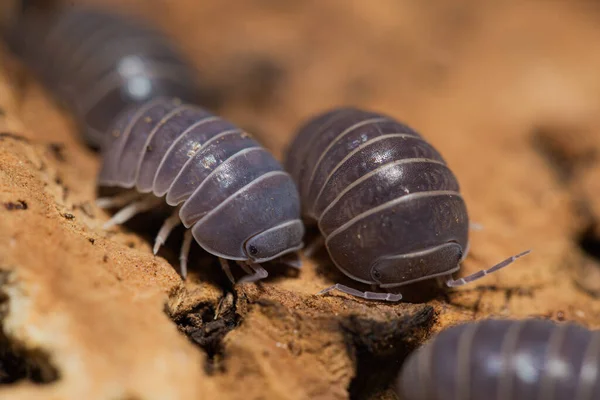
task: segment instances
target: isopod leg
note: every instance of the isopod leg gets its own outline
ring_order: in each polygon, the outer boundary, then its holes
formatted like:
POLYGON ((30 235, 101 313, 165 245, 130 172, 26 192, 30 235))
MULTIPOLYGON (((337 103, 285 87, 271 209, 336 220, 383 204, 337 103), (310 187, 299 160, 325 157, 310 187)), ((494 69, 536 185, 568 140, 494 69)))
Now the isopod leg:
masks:
POLYGON ((253 274, 254 272, 254 270, 249 267, 247 263, 243 262, 238 262, 238 264, 243 270, 246 274, 253 274))
POLYGON ((180 217, 177 209, 173 214, 165 220, 156 237, 155 240, 153 251, 154 254, 157 254, 161 246, 164 244, 172 230, 181 223, 180 217))
POLYGON ((322 295, 329 292, 333 290, 337 290, 347 294, 366 299, 375 300, 383 300, 391 302, 396 302, 402 300, 402 294, 385 293, 371 292, 367 291, 363 292, 338 283, 321 291, 316 294, 318 295, 322 295))
POLYGON ((302 261, 297 253, 292 253, 285 255, 275 260, 274 261, 285 266, 297 269, 301 269, 302 265, 302 261))
POLYGON ((484 229, 483 225, 480 224, 476 222, 470 222, 469 224, 469 228, 472 230, 476 231, 480 231, 484 229))
POLYGON ((116 225, 123 224, 137 214, 148 210, 159 204, 161 200, 155 197, 148 197, 132 203, 123 208, 113 215, 112 218, 103 225, 103 229, 108 229, 116 225))
POLYGON ((224 259, 219 257, 220 258, 218 258, 222 268, 228 278, 232 284, 235 284, 235 280, 232 274, 228 260, 224 259))
POLYGON ((255 282, 262 279, 266 278, 268 276, 268 272, 264 268, 258 264, 246 263, 239 263, 240 265, 248 274, 240 279, 237 283, 246 283, 255 282))
POLYGON ((116 195, 111 197, 104 197, 96 199, 96 204, 99 208, 106 209, 110 209, 114 208, 123 207, 132 202, 141 198, 143 194, 133 191, 127 191, 116 195))
POLYGON ((532 250, 528 250, 508 258, 490 268, 486 270, 481 270, 474 273, 466 277, 455 280, 451 277, 445 282, 448 287, 458 287, 477 280, 487 275, 505 267, 509 265, 515 261, 519 258, 530 253, 532 250))
POLYGON ((310 257, 317 253, 321 248, 325 246, 325 237, 321 235, 320 235, 316 238, 305 247, 304 252, 305 256, 310 257))
POLYGON ((186 230, 183 240, 182 246, 180 252, 180 273, 184 280, 187 276, 187 263, 190 250, 193 238, 192 231, 190 230, 186 230))

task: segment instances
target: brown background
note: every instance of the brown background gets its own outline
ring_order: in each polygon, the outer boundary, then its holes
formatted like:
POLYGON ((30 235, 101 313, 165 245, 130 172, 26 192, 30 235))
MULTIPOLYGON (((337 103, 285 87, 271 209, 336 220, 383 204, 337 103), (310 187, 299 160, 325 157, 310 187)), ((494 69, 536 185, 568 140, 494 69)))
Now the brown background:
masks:
POLYGON ((365 301, 338 294, 319 298, 313 295, 338 277, 325 258, 305 259, 301 274, 277 274, 265 283, 236 286, 235 295, 224 295, 219 269, 210 259, 199 257, 187 283, 181 283, 169 253, 154 258, 147 238, 125 227, 104 231, 101 227, 110 215, 93 206, 99 157, 81 145, 71 119, 4 50, 0 55, 0 204, 0 265, 4 294, 3 343, 17 367, 0 358, 5 383, 29 374, 13 372, 20 368, 41 374, 0 387, 0 399, 188 399, 208 398, 291 399, 395 398, 388 386, 407 352, 434 333, 455 322, 494 316, 517 318, 531 316, 579 322, 594 329, 600 326, 599 218, 600 170, 600 8, 590 2, 508 1, 485 4, 475 1, 322 0, 179 0, 77 1, 98 4, 149 19, 174 38, 197 68, 199 79, 221 114, 249 130, 280 157, 301 121, 326 108, 347 103, 387 113, 413 126, 438 148, 458 176, 472 219, 485 229, 471 232, 472 247, 463 274, 489 266, 510 255, 531 247, 534 252, 505 270, 459 290, 432 294, 424 301, 392 305, 365 301))

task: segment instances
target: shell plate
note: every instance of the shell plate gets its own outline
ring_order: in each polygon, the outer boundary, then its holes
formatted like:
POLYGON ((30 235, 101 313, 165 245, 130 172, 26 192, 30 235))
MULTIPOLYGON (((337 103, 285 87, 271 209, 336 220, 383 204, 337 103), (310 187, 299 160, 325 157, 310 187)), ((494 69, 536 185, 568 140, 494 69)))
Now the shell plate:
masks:
POLYGON ((459 325, 445 330, 408 357, 398 377, 396 389, 403 399, 414 400, 510 399, 515 400, 543 399, 562 400, 590 400, 600 398, 600 332, 588 330, 575 324, 557 324, 551 321, 531 319, 521 321, 493 319, 459 325))
POLYGON ((129 16, 120 15, 82 6, 66 6, 53 12, 25 12, 8 39, 13 51, 17 53, 57 98, 73 111, 88 143, 94 147, 100 147, 107 128, 117 115, 130 105, 143 103, 152 98, 159 96, 179 97, 183 100, 193 102, 199 97, 194 72, 181 53, 165 36, 142 21, 129 16))

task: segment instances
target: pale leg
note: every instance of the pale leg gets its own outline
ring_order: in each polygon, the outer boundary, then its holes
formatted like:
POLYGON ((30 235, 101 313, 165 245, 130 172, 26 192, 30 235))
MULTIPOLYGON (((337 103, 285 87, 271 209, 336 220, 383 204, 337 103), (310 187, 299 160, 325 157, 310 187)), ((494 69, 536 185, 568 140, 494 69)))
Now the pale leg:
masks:
POLYGON ((170 217, 165 220, 156 237, 154 245, 153 252, 156 255, 163 244, 164 244, 172 230, 181 223, 178 212, 177 208, 174 213, 170 217))
POLYGON ((127 191, 116 195, 111 197, 105 197, 96 199, 96 204, 99 208, 108 209, 122 207, 142 197, 143 195, 137 192, 133 191, 127 191))
POLYGON ((476 222, 470 222, 469 224, 469 228, 472 230, 476 231, 480 231, 484 229, 483 225, 480 224, 476 222))
POLYGON ((239 262, 240 266, 249 274, 239 279, 238 283, 246 283, 255 282, 262 279, 266 278, 268 276, 268 272, 259 264, 245 263, 239 262), (249 273, 247 268, 251 269, 249 273))
POLYGON ((338 283, 319 292, 317 295, 322 295, 329 292, 333 290, 338 290, 344 293, 352 295, 358 297, 371 300, 383 300, 391 302, 396 302, 402 300, 402 294, 385 293, 371 292, 367 291, 363 292, 338 283))
POLYGON ((186 279, 187 275, 187 262, 192 242, 193 238, 192 231, 190 230, 186 230, 180 252, 180 272, 184 280, 186 279))
POLYGON ((304 252, 305 256, 310 257, 311 257, 316 253, 323 247, 325 246, 325 237, 321 235, 317 237, 310 243, 305 247, 304 252))
POLYGON ((235 284, 235 280, 231 272, 230 266, 228 260, 224 259, 219 257, 220 258, 218 258, 222 268, 228 278, 232 284, 235 284))
POLYGON ((451 277, 445 282, 448 287, 458 287, 477 280, 487 275, 503 268, 509 265, 515 261, 519 258, 530 253, 532 250, 528 250, 508 258, 490 268, 486 270, 481 270, 474 273, 466 277, 455 280, 451 277))
POLYGON ((148 197, 130 204, 120 210, 112 216, 112 218, 103 225, 103 229, 108 229, 116 225, 123 224, 134 216, 140 213, 147 211, 151 209, 161 202, 161 199, 154 197, 148 197))
POLYGON ((301 269, 302 265, 302 261, 297 253, 291 253, 274 260, 274 262, 293 268, 297 269, 301 269))
POLYGON ((237 266, 238 264, 243 270, 246 274, 253 274, 254 272, 254 270, 249 267, 246 262, 237 262, 237 266))

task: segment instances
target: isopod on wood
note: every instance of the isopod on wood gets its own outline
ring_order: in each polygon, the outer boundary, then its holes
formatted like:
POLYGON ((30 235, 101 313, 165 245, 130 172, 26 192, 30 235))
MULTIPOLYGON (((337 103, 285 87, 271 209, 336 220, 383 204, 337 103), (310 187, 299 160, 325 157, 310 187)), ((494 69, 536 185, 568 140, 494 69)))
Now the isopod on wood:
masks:
POLYGON ((233 282, 227 260, 235 260, 248 274, 243 281, 265 278, 267 273, 260 264, 296 251, 303 246, 304 226, 300 218, 300 204, 298 192, 291 177, 274 157, 245 131, 199 107, 168 98, 160 97, 142 104, 130 107, 115 120, 102 149, 102 165, 99 177, 99 185, 131 189, 115 197, 97 200, 102 207, 125 206, 110 219, 105 227, 124 222, 136 214, 165 202, 175 208, 173 215, 165 221, 156 238, 154 252, 156 253, 174 227, 181 223, 188 229, 185 234, 180 256, 182 276, 186 276, 187 254, 193 239, 206 251, 218 257, 226 273, 233 282))
MULTIPOLYGON (((465 203, 459 191, 459 183, 440 154, 413 129, 383 114, 348 107, 331 110, 314 117, 301 128, 288 150, 285 165, 297 184, 302 202, 302 214, 307 224, 318 225, 331 259, 344 274, 356 281, 383 289, 392 288, 432 278, 445 277, 447 286, 459 286, 484 276, 509 264, 528 251, 509 258, 493 267, 457 280, 452 279, 452 273, 459 270, 461 261, 467 256, 469 245, 468 237, 469 221, 465 203)), ((320 293, 336 289, 363 298, 397 301, 403 297, 399 294, 374 292, 362 292, 341 284, 336 284, 320 293)))
POLYGON ((34 7, 25 9, 17 22, 7 34, 9 46, 40 79, 50 92, 73 112, 86 141, 93 147, 99 147, 110 123, 129 105, 143 103, 152 98, 162 96, 177 97, 185 101, 195 102, 200 98, 194 71, 183 55, 166 36, 150 25, 136 18, 87 7, 70 5, 42 11, 34 7))
POLYGON ((492 319, 458 325, 445 330, 409 356, 404 364, 396 382, 396 390, 403 400, 462 400, 472 399, 525 400, 535 399, 554 400, 590 400, 600 398, 600 331, 591 331, 574 323, 558 324, 548 320, 529 319, 523 320, 505 320, 492 319))

